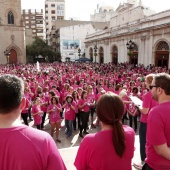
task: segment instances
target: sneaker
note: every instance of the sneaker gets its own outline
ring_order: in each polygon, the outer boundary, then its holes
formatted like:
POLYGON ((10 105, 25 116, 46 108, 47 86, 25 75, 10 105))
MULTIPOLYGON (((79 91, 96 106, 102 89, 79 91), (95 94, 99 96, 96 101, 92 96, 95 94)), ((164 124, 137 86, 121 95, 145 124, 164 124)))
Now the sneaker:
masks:
POLYGON ((80 132, 79 137, 83 138, 84 137, 80 132))
POLYGON ((82 132, 85 134, 89 134, 89 133, 85 131, 86 132, 82 132))
POLYGON ((72 136, 69 134, 68 133, 67 138, 70 138, 72 136))
POLYGON ((137 163, 133 163, 133 165, 136 169, 141 170, 142 170, 142 168, 145 162, 144 161, 140 161, 142 162, 140 163, 135 164, 137 163))

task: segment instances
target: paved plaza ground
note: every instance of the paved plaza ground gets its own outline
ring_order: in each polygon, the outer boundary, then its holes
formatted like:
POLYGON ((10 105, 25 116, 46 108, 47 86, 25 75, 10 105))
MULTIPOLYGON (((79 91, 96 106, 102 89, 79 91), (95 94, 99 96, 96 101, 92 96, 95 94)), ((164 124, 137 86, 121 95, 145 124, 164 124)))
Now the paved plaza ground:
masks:
MULTIPOLYGON (((68 170, 76 170, 76 169, 73 164, 74 164, 75 157, 80 143, 82 139, 82 138, 79 137, 79 130, 73 131, 73 136, 68 139, 66 138, 65 131, 64 120, 62 123, 63 127, 60 129, 60 133, 59 137, 61 141, 61 143, 56 143, 56 144, 63 159, 68 170)), ((135 147, 136 149, 134 153, 134 157, 132 161, 132 165, 134 161, 136 163, 140 162, 139 144, 139 139, 138 130, 135 136, 135 147)), ((50 132, 50 128, 49 121, 50 120, 46 119, 45 126, 45 132, 46 130, 49 134, 50 132)), ((101 126, 99 126, 95 129, 91 129, 90 125, 89 128, 89 133, 94 133, 101 130, 101 126)), ((30 127, 31 126, 33 126, 33 121, 29 122, 30 127)), ((136 170, 137 169, 132 166, 132 170, 136 170)), ((55 141, 55 138, 54 139, 55 141)))

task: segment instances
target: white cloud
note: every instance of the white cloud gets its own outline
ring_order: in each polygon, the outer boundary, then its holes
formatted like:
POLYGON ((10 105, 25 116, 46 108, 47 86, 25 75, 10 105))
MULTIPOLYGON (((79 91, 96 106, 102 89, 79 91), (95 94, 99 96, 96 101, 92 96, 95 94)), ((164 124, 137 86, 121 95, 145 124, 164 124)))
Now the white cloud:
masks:
MULTIPOLYGON (((103 3, 114 7, 115 10, 118 7, 119 3, 128 2, 125 0, 65 0, 66 8, 66 19, 71 18, 69 17, 74 17, 78 18, 82 20, 89 20, 90 18, 90 14, 93 14, 95 9, 96 9, 98 3, 100 3, 105 2, 103 3)), ((149 7, 157 12, 159 12, 165 10, 170 9, 170 8, 167 4, 167 0, 155 1, 157 0, 142 0, 142 2, 144 5, 149 7)), ((44 8, 44 1, 46 0, 22 0, 22 8, 25 9, 39 9, 44 8)))

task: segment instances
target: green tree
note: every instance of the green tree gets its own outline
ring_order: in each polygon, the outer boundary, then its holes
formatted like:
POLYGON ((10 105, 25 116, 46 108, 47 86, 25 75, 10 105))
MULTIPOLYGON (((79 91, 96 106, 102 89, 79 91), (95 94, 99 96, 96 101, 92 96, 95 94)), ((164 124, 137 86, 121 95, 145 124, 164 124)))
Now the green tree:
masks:
POLYGON ((59 61, 62 59, 58 57, 57 53, 52 50, 50 46, 46 45, 48 44, 40 38, 36 37, 34 42, 31 44, 26 46, 26 50, 27 62, 37 62, 35 61, 39 59, 35 58, 40 55, 43 57, 43 58, 45 62, 45 58, 50 62, 59 61))

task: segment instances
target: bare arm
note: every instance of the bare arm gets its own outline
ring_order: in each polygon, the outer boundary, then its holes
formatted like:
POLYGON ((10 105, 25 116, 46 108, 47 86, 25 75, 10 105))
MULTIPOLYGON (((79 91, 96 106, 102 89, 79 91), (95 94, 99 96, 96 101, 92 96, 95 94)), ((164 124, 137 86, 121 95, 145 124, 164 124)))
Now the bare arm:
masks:
POLYGON ((71 104, 71 108, 75 111, 75 107, 72 105, 71 104))
POLYGON ((167 146, 167 143, 164 144, 155 146, 153 146, 157 154, 169 160, 170 160, 170 147, 167 146))
POLYGON ((149 108, 139 108, 140 112, 143 114, 148 114, 149 108))
POLYGON ((78 105, 78 108, 81 109, 87 104, 85 103, 82 105, 78 105))

